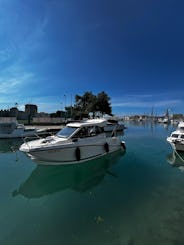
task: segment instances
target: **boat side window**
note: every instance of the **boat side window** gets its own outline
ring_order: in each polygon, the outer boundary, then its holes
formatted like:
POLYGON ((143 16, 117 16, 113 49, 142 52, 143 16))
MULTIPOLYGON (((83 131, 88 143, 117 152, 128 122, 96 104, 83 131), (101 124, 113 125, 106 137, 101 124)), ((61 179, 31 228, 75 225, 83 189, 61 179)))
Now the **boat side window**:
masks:
POLYGON ((103 133, 103 128, 98 126, 94 126, 96 127, 92 127, 89 132, 90 136, 98 135, 99 134, 103 133))
POLYGON ((178 138, 179 135, 177 134, 172 134, 173 139, 174 138, 178 138))
POLYGON ((179 136, 183 139, 184 139, 184 135, 179 136))
POLYGON ((100 134, 103 133, 103 128, 98 126, 95 127, 96 134, 100 134))
POLYGON ((72 138, 83 138, 88 137, 88 129, 87 131, 86 127, 82 127, 72 138))

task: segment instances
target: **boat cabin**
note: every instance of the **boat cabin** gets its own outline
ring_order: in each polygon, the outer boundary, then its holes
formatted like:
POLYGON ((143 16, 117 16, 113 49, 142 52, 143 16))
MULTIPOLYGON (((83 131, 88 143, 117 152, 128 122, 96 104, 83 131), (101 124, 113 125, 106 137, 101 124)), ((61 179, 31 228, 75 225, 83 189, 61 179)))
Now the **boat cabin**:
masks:
POLYGON ((79 127, 81 128, 76 127, 66 126, 66 127, 60 130, 57 134, 58 137, 65 138, 72 138, 70 139, 79 138, 84 138, 98 135, 103 133, 104 131, 103 127, 95 126, 89 126, 79 127))
POLYGON ((183 134, 179 133, 175 133, 177 132, 171 134, 172 139, 173 138, 178 139, 184 139, 184 132, 183 134))
POLYGON ((89 122, 91 121, 89 120, 86 121, 81 123, 70 123, 68 124, 62 129, 57 133, 57 136, 63 138, 71 138, 69 139, 84 138, 94 136, 104 133, 104 122, 106 121, 100 121, 102 120, 97 121, 94 125, 94 121, 93 119, 93 124, 89 122))

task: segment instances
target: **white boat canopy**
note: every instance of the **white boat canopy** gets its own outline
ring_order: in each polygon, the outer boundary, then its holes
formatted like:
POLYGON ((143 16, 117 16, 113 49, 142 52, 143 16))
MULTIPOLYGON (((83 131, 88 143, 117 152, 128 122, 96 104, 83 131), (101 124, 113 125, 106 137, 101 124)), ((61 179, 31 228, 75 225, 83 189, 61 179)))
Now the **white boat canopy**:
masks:
POLYGON ((95 126, 104 127, 107 123, 108 122, 104 119, 90 119, 80 122, 76 122, 68 123, 67 126, 70 127, 79 127, 77 128, 88 126, 95 126))

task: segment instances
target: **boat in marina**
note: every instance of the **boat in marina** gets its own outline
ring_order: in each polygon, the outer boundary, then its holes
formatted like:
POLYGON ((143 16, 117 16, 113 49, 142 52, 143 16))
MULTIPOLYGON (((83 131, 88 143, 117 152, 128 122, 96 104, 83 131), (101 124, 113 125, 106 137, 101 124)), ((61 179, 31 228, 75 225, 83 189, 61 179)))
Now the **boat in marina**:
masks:
POLYGON ((122 131, 126 128, 123 123, 119 123, 119 121, 114 119, 107 119, 107 123, 104 128, 104 131, 107 132, 113 132, 114 130, 117 131, 122 131))
POLYGON ((184 121, 183 121, 179 123, 176 130, 172 132, 170 136, 168 137, 167 138, 167 142, 170 143, 171 147, 175 150, 180 151, 184 151, 184 121))
POLYGON ((90 119, 82 122, 74 122, 68 124, 55 135, 44 138, 26 142, 26 141, 20 146, 19 150, 25 153, 30 157, 34 159, 38 160, 37 163, 46 165, 50 164, 53 165, 68 164, 72 164, 79 163, 94 159, 107 154, 120 150, 120 149, 125 150, 125 142, 121 141, 120 137, 109 137, 105 134, 104 129, 105 124, 106 126, 106 119, 90 119))
POLYGON ((10 138, 21 138, 25 137, 38 135, 43 133, 44 131, 44 129, 37 129, 34 127, 26 128, 23 124, 19 124, 16 119, 17 118, 11 117, 1 117, 0 120, 0 137, 1 139, 10 138))
POLYGON ((158 118, 158 123, 169 124, 170 122, 169 118, 163 117, 165 118, 158 118))

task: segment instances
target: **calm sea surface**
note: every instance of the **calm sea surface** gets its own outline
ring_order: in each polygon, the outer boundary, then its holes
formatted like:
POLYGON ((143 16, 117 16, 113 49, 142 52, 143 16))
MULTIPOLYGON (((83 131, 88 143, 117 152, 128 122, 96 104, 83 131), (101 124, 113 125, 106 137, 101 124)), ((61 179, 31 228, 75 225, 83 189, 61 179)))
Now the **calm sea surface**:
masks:
POLYGON ((74 245, 156 245, 184 245, 184 174, 181 160, 174 157, 170 145, 166 142, 166 138, 174 128, 170 126, 144 124, 128 124, 123 137, 126 142, 127 149, 125 154, 119 153, 75 166, 39 166, 19 151, 14 151, 22 141, 0 140, 0 244, 5 245, 53 244, 74 245))

